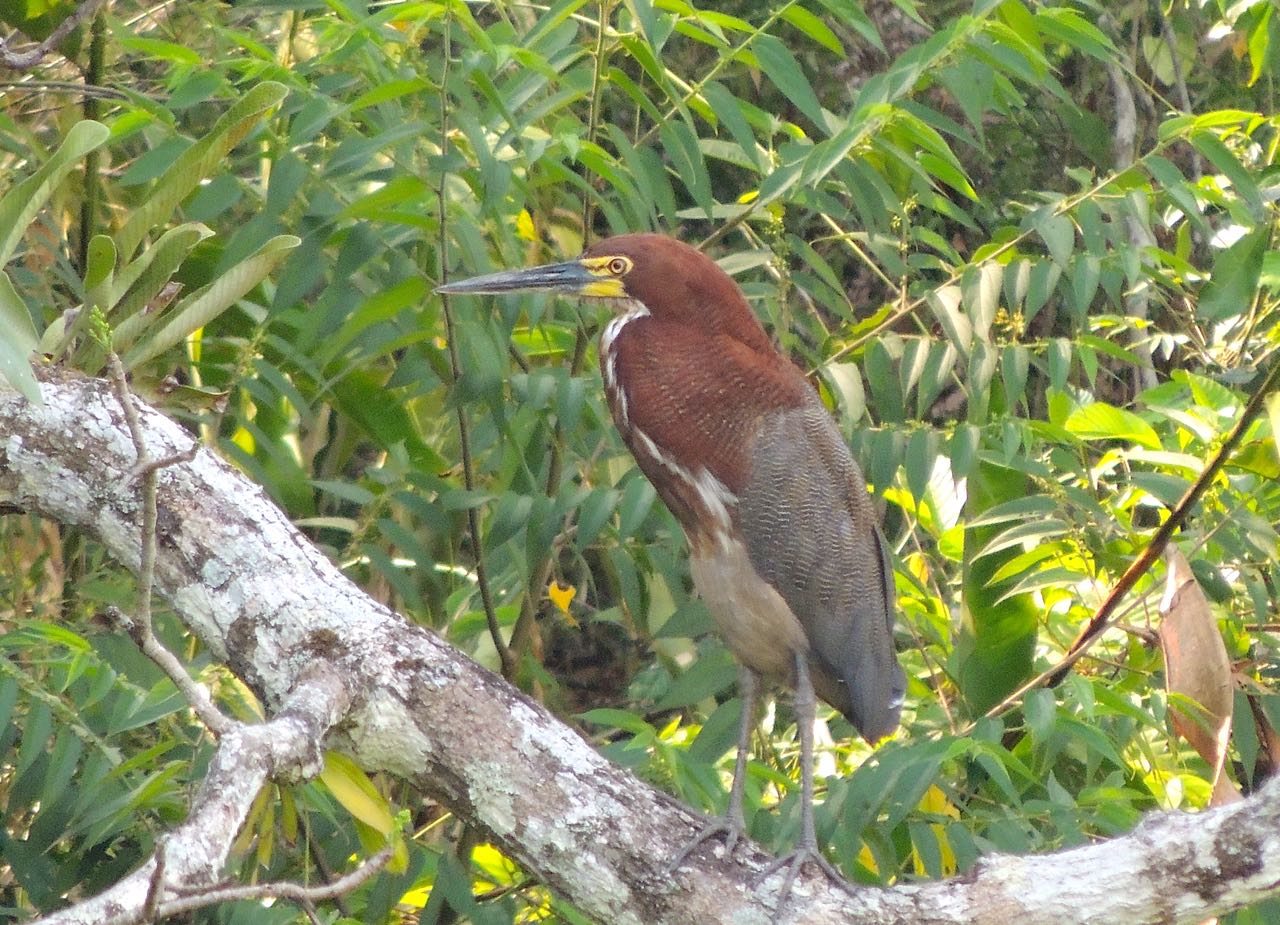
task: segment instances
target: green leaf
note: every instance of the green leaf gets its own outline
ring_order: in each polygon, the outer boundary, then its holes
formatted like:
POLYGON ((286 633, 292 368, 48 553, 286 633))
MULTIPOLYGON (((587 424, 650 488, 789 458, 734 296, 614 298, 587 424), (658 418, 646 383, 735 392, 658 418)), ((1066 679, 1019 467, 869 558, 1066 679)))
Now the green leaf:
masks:
POLYGON ((882 52, 886 49, 873 22, 869 19, 859 3, 848 0, 819 0, 840 22, 852 29, 866 41, 882 52))
POLYGON ((164 224, 177 206, 204 179, 221 166, 227 155, 255 126, 263 113, 284 99, 288 92, 282 84, 269 81, 257 85, 225 112, 206 135, 179 155, 157 180, 154 188, 142 204, 134 209, 125 225, 116 235, 119 252, 123 257, 130 257, 146 235, 164 224))
POLYGON ((696 738, 687 751, 691 760, 706 763, 715 763, 737 744, 738 730, 743 704, 740 698, 734 698, 717 707, 704 723, 696 738))
POLYGON ((1267 59, 1270 43, 1271 21, 1274 8, 1272 4, 1264 4, 1260 15, 1250 31, 1248 39, 1248 49, 1251 66, 1251 71, 1247 86, 1252 87, 1258 80, 1262 74, 1267 59))
POLYGON ((924 500, 937 455, 937 436, 932 430, 921 429, 913 432, 907 444, 904 462, 904 468, 908 489, 918 503, 924 500))
POLYGON ((1114 439, 1135 442, 1150 449, 1157 450, 1161 448, 1160 440, 1152 426, 1135 413, 1101 402, 1094 402, 1077 409, 1068 417, 1064 424, 1067 431, 1083 439, 1114 439))
POLYGON ((977 452, 982 433, 978 427, 963 423, 957 425, 954 433, 948 445, 948 449, 953 477, 958 480, 969 477, 977 460, 977 452))
POLYGON ((127 369, 135 368, 182 341, 192 333, 207 324, 235 303, 263 280, 286 254, 301 243, 300 239, 291 235, 281 235, 272 239, 256 252, 231 268, 213 282, 188 296, 165 315, 166 322, 161 329, 125 354, 123 362, 127 369))
POLYGON ((840 398, 841 409, 840 418, 845 421, 854 422, 861 420, 866 411, 866 401, 861 372, 856 363, 835 362, 827 364, 822 368, 826 377, 840 398))
POLYGON ((969 267, 966 271, 961 284, 965 313, 970 321, 974 336, 984 342, 990 341, 990 331, 999 303, 1003 267, 995 261, 988 260, 979 265, 969 267))
POLYGON ((116 292, 123 293, 110 317, 114 330, 116 350, 126 350, 152 319, 138 313, 153 300, 172 279, 174 273, 198 243, 213 235, 213 231, 201 223, 184 223, 166 232, 117 273, 115 284, 116 292))
POLYGON ((1280 452, 1280 392, 1274 392, 1266 397, 1265 403, 1273 441, 1278 452, 1280 452))
POLYGON ((1037 23, 1044 34, 1050 38, 1061 41, 1082 52, 1105 62, 1111 62, 1118 53, 1115 47, 1103 32, 1075 11, 1066 7, 1045 7, 1038 8, 1036 15, 1037 23))
POLYGON ((789 5, 783 11, 782 18, 815 42, 831 51, 842 58, 846 56, 846 51, 836 34, 818 17, 800 5, 789 5))
POLYGON ((117 255, 114 243, 108 235, 95 235, 91 240, 88 248, 85 278, 86 306, 96 306, 106 311, 114 304, 113 285, 117 261, 117 255))
POLYGON ((110 135, 109 128, 93 120, 75 123, 55 153, 29 177, 10 188, 0 201, 0 268, 7 264, 29 224, 63 178, 88 153, 106 142, 110 135))
POLYGON ((1042 216, 1033 222, 1035 229, 1045 243, 1050 256, 1061 269, 1068 267, 1075 240, 1075 228, 1067 217, 1057 214, 1051 209, 1047 209, 1042 216))
POLYGON ((973 338, 973 327, 966 314, 961 310, 962 294, 960 287, 952 286, 944 286, 927 293, 926 300, 934 315, 945 333, 963 357, 968 358, 973 338))
POLYGON ((762 70, 784 95, 826 134, 827 121, 817 97, 796 59, 780 39, 767 33, 760 33, 751 45, 762 70))
POLYGON ((660 134, 667 153, 674 161, 677 175, 681 178, 690 195, 708 217, 712 216, 714 203, 710 177, 696 139, 688 126, 682 120, 672 120, 661 125, 660 134))
MULTIPOLYGON (((961 616, 950 665, 972 714, 981 713, 1002 699, 1031 674, 1040 614, 1032 594, 1004 597, 1014 584, 1011 580, 993 581, 993 576, 1007 562, 1021 554, 1021 542, 1013 542, 996 549, 987 549, 1002 534, 999 524, 965 527, 962 581, 963 594, 961 616)), ((1021 473, 980 460, 969 477, 965 512, 966 522, 977 522, 984 513, 997 511, 1005 505, 1026 503, 1030 481, 1021 473)), ((1037 527, 1043 520, 1039 518, 1029 524, 1037 527)), ((1017 530, 1028 525, 1024 522, 1011 529, 1017 530)))
POLYGON ((1000 364, 1001 372, 1005 388, 1005 401, 1008 408, 1013 409, 1023 402, 1030 369, 1030 351, 1022 344, 1010 344, 1003 348, 1000 364))
POLYGON ((1234 191, 1247 205, 1250 215, 1256 219, 1261 219, 1263 214, 1262 197, 1257 184, 1248 168, 1243 165, 1232 151, 1214 133, 1206 131, 1195 131, 1190 137, 1191 144, 1202 154, 1229 180, 1234 191))
POLYGON ((391 871, 403 871, 407 865, 408 849, 402 837, 389 803, 375 787, 365 772, 348 757, 333 751, 326 751, 324 758, 324 766, 319 775, 320 780, 343 808, 362 825, 367 827, 383 839, 395 841, 395 850, 388 866, 391 871))
POLYGON ((1199 317, 1211 322, 1243 314, 1249 310, 1258 287, 1270 232, 1269 226, 1262 226, 1245 235, 1220 253, 1215 261, 1210 277, 1199 298, 1196 312, 1199 317))
POLYGON ((1067 530, 1067 525, 1064 520, 1054 517, 1044 517, 1031 521, 1023 522, 997 533, 986 545, 975 551, 975 558, 986 558, 1011 550, 1021 553, 1023 545, 1027 543, 1040 543, 1062 536, 1067 530))
POLYGON ((760 146, 743 113, 743 104, 722 85, 714 81, 709 81, 702 88, 703 95, 718 119, 728 131, 745 155, 758 170, 763 167, 760 146))
POLYGON ((320 779, 344 808, 354 817, 384 835, 388 835, 395 830, 394 818, 386 800, 377 790, 364 771, 345 755, 330 751, 325 754, 324 767, 320 774, 320 779))
POLYGON ((31 369, 30 358, 38 341, 31 317, 25 304, 15 289, 7 273, 0 269, 0 330, 5 332, 0 338, 0 376, 34 405, 42 405, 41 389, 31 369))
POLYGON ((728 689, 736 682, 738 675, 738 666, 731 653, 725 648, 717 648, 701 654, 675 682, 655 706, 656 710, 666 710, 691 705, 728 689))
POLYGON ((206 63, 198 52, 181 44, 154 38, 126 35, 120 39, 121 46, 128 50, 138 52, 141 56, 193 67, 201 67, 206 63))

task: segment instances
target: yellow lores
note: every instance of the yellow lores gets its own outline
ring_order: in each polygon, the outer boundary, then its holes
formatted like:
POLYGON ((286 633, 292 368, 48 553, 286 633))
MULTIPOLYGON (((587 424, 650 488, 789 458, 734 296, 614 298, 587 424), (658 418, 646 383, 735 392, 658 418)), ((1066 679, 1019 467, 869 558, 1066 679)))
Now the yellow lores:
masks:
POLYGON ((583 258, 578 262, 595 278, 585 284, 581 290, 582 295, 599 298, 628 298, 622 279, 633 267, 631 259, 621 255, 583 258))

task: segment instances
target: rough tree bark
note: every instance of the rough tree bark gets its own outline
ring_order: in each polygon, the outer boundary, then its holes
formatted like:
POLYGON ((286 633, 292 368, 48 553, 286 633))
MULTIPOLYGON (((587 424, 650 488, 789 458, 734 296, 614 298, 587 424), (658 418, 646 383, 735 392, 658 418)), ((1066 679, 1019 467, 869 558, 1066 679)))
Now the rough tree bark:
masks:
MULTIPOLYGON (((201 450, 192 461, 160 471, 156 587, 205 644, 260 695, 274 715, 316 671, 343 677, 350 704, 326 741, 366 767, 400 775, 489 833, 497 844, 594 919, 616 923, 763 923, 771 919, 771 883, 752 885, 770 857, 751 845, 728 861, 714 844, 697 851, 672 879, 664 867, 695 829, 698 816, 606 760, 540 706, 439 639, 370 600, 300 535, 258 487, 212 453, 201 450)), ((939 882, 843 892, 816 876, 802 878, 793 892, 784 920, 793 922, 942 923, 1191 923, 1256 901, 1280 890, 1280 781, 1244 802, 1198 815, 1156 814, 1125 837, 1049 856, 987 858, 966 875, 939 882)), ((127 567, 138 568, 138 501, 126 479, 136 459, 119 404, 106 383, 45 371, 42 408, 0 388, 0 504, 23 508, 91 532, 127 567)), ((174 423, 144 405, 139 408, 148 446, 156 457, 187 450, 193 438, 174 423)))

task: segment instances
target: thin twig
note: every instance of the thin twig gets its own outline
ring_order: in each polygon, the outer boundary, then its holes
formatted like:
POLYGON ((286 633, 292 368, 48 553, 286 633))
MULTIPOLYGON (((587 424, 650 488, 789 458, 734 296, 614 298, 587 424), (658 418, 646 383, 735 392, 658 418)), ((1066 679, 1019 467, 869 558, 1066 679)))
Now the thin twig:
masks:
MULTIPOLYGON (((1117 171, 1123 172, 1133 165, 1136 153, 1137 115, 1133 92, 1124 70, 1113 61, 1108 63, 1107 70, 1114 97, 1115 121, 1113 132, 1113 153, 1117 171)), ((1135 392, 1154 387, 1157 383, 1149 341, 1141 336, 1140 330, 1136 328, 1132 331, 1133 349, 1140 361, 1134 371, 1135 392)), ((1131 207, 1125 210, 1124 219, 1127 236, 1133 251, 1141 256, 1156 243, 1150 231, 1131 207)), ((1148 319, 1150 287, 1146 281, 1139 281, 1125 297, 1126 314, 1131 317, 1148 319)))
POLYGON ((381 870, 391 858, 395 848, 394 844, 389 844, 352 871, 329 883, 310 886, 292 882, 279 882, 238 886, 222 886, 187 894, 162 904, 159 909, 159 917, 168 917, 218 903, 268 899, 282 899, 309 907, 316 903, 335 900, 338 896, 350 893, 381 870))
MULTIPOLYGON (((1193 111, 1178 51, 1176 36, 1163 4, 1155 4, 1156 14, 1160 20, 1162 38, 1169 53, 1174 79, 1174 83, 1178 104, 1183 113, 1189 113, 1193 111)), ((1194 180, 1198 183, 1202 176, 1202 170, 1199 152, 1192 148, 1191 157, 1191 169, 1194 180)))
POLYGON ((126 631, 145 654, 157 664, 174 683, 202 722, 218 737, 225 733, 232 723, 217 708, 207 690, 191 678, 184 665, 154 636, 151 600, 153 590, 156 552, 158 475, 159 469, 176 462, 189 461, 198 449, 197 443, 186 451, 157 459, 151 458, 123 366, 118 355, 112 350, 107 356, 107 370, 134 446, 137 461, 128 482, 141 478, 142 519, 137 614, 131 617, 114 607, 108 608, 107 614, 115 624, 126 631))
POLYGON ((8 93, 29 93, 35 95, 43 95, 53 93, 62 93, 95 98, 125 101, 129 100, 129 95, 114 88, 99 86, 87 86, 67 81, 55 81, 49 80, 33 81, 22 80, 18 81, 0 81, 0 92, 8 93))
MULTIPOLYGON (((612 8, 612 0, 600 0, 597 27, 597 39, 593 63, 592 89, 590 94, 586 138, 587 143, 594 143, 598 130, 600 99, 607 27, 612 8)), ((589 190, 583 194, 582 226, 584 243, 590 241, 593 218, 593 200, 589 190)))
MULTIPOLYGON (((311 826, 307 823, 305 836, 307 843, 309 858, 316 866, 324 883, 331 883, 335 880, 335 876, 325 857, 315 834, 311 826)), ((333 898, 333 902, 342 916, 350 918, 352 914, 349 904, 341 894, 333 898)))
POLYGON ((217 736, 221 737, 232 726, 232 721, 219 711, 207 689, 192 678, 182 663, 155 635, 150 625, 125 613, 115 606, 108 606, 104 612, 111 624, 128 634, 143 653, 164 671, 205 726, 217 736))
POLYGON ((1055 665, 1024 684, 987 711, 985 717, 995 717, 1016 704, 1028 691, 1043 686, 1055 686, 1063 680, 1073 666, 1092 646, 1111 625, 1111 617, 1121 601, 1163 552, 1172 535, 1184 522, 1192 508, 1227 461, 1246 431, 1263 407, 1266 398, 1280 380, 1280 360, 1275 360, 1262 382, 1246 404, 1238 420, 1197 479, 1188 489, 1139 555, 1120 578, 1060 661, 1055 665))
POLYGON ((154 459, 150 459, 137 463, 130 473, 127 480, 130 484, 170 466, 191 462, 198 453, 200 448, 199 444, 193 441, 192 445, 185 450, 154 459))
MULTIPOLYGON (((503 637, 492 595, 483 554, 482 539, 477 508, 473 505, 467 508, 467 526, 475 562, 475 572, 489 633, 499 657, 503 676, 506 680, 514 680, 517 663, 503 637)), ((440 81, 440 123, 442 163, 446 163, 449 144, 449 108, 447 100, 447 86, 451 53, 451 17, 446 17, 443 33, 442 74, 440 81)), ((468 420, 464 403, 458 402, 456 408, 464 485, 468 492, 474 491, 475 482, 468 420)), ((439 217, 438 257, 441 268, 441 282, 447 281, 448 252, 446 180, 449 172, 442 168, 437 193, 439 217)), ((452 383, 455 388, 462 377, 461 362, 457 344, 457 335, 450 299, 446 294, 442 303, 452 383)))
MULTIPOLYGON (((554 543, 529 572, 530 577, 517 619, 512 631, 510 648, 517 659, 531 649, 534 657, 540 664, 542 658, 541 644, 536 619, 539 605, 552 573, 558 546, 554 543)), ((586 140, 589 144, 595 141, 599 127, 599 97, 605 56, 607 25, 613 6, 611 0, 601 0, 599 5, 597 38, 586 140)), ((553 425, 549 448, 547 475, 544 487, 545 495, 555 498, 562 474, 565 436, 562 422, 557 418, 553 425)), ((589 342, 589 334, 579 312, 569 374, 573 378, 581 372, 589 342)), ((592 200, 589 192, 584 194, 582 220, 584 242, 589 242, 592 219, 592 200)), ((534 680, 532 693, 536 697, 541 698, 540 685, 534 680)), ((568 528, 570 517, 566 517, 564 530, 568 528)))
POLYGON ((142 922, 154 922, 157 918, 160 901, 164 891, 164 886, 166 863, 166 841, 163 836, 157 839, 154 852, 155 866, 151 876, 141 918, 142 922))
POLYGON ((0 65, 16 70, 28 70, 36 66, 87 18, 93 15, 104 0, 86 0, 63 20, 46 39, 28 50, 21 52, 11 51, 8 47, 9 39, 0 40, 0 65))

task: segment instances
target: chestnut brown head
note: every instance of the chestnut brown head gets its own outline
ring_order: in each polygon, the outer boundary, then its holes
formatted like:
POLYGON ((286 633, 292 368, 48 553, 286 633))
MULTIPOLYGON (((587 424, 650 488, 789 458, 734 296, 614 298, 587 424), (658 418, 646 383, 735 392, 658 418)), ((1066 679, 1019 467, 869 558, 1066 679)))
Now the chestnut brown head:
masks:
POLYGON ((711 258, 692 247, 664 234, 640 233, 614 236, 593 244, 576 260, 484 275, 440 286, 436 292, 459 294, 499 294, 534 291, 546 291, 617 301, 625 307, 636 302, 656 319, 730 335, 757 349, 770 350, 768 339, 737 285, 711 258))

